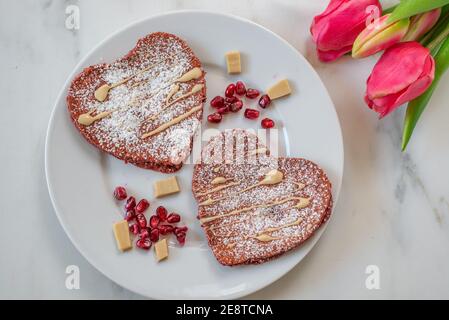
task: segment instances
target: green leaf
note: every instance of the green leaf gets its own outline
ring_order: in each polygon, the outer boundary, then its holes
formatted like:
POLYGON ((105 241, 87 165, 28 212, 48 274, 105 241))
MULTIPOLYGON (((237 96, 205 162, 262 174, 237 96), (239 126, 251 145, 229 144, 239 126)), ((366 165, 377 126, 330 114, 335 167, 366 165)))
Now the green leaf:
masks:
POLYGON ((449 0, 402 0, 400 3, 392 13, 389 19, 389 22, 392 22, 406 18, 425 12, 441 7, 445 6, 445 5, 449 4, 449 0))
POLYGON ((449 6, 444 6, 446 7, 443 7, 441 15, 439 20, 437 24, 421 39, 420 43, 424 46, 428 46, 435 38, 436 37, 442 33, 449 23, 449 6))
POLYGON ((385 15, 391 13, 396 9, 398 5, 395 5, 386 9, 383 9, 383 10, 382 14, 385 15))
POLYGON ((443 75, 449 68, 449 38, 447 38, 442 45, 435 57, 436 66, 435 69, 435 77, 433 82, 431 86, 419 97, 411 101, 408 105, 405 117, 404 123, 402 145, 402 150, 405 150, 409 142, 417 123, 419 119, 429 102, 443 75))

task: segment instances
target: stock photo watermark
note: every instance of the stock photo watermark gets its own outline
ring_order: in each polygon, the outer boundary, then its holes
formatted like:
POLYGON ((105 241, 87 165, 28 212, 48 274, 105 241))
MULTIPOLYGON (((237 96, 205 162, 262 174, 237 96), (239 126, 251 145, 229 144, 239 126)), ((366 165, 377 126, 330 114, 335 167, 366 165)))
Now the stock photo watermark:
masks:
POLYGON ((374 29, 378 30, 380 27, 380 21, 381 13, 378 7, 374 5, 367 6, 365 12, 369 15, 366 21, 366 26, 368 30, 372 30, 374 29))
POLYGON ((65 23, 65 27, 69 30, 78 30, 80 27, 80 10, 78 6, 74 5, 68 5, 65 10, 66 18, 65 23))
POLYGON ((65 282, 65 285, 68 290, 79 290, 80 288, 80 270, 78 266, 74 265, 68 265, 66 268, 65 272, 67 275, 65 282))
POLYGON ((365 274, 369 275, 366 278, 365 283, 365 287, 369 290, 379 290, 380 288, 380 268, 376 265, 368 265, 365 270, 365 274))

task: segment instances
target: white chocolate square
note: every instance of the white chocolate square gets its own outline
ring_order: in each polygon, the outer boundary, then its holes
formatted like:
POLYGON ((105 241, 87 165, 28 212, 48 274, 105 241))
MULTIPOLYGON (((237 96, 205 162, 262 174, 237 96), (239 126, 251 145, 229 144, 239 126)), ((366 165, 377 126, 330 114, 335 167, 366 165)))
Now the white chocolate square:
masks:
POLYGON ((289 83, 287 79, 284 79, 279 81, 267 90, 267 93, 271 100, 272 100, 291 94, 291 89, 289 83))
POLYGON ((176 176, 171 177, 163 180, 159 180, 154 183, 154 194, 156 198, 159 198, 168 195, 176 193, 180 191, 179 184, 178 184, 176 176))
POLYGON ((118 222, 113 225, 113 230, 117 245, 118 249, 122 252, 132 248, 132 243, 130 238, 128 222, 129 221, 123 220, 119 222, 118 222))
POLYGON ((226 57, 227 69, 228 73, 240 73, 241 71, 241 63, 240 52, 238 51, 229 51, 231 52, 227 52, 225 56, 226 57))
POLYGON ((154 246, 154 249, 156 254, 156 258, 158 262, 168 257, 168 247, 166 239, 161 239, 163 240, 159 240, 154 246))

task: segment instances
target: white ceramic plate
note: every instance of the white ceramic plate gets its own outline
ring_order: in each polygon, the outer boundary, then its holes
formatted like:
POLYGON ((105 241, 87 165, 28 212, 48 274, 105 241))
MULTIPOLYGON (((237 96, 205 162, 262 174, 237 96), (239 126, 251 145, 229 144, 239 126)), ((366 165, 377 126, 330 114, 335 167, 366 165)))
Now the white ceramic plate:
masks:
MULTIPOLYGON (((196 204, 192 196, 190 187, 193 165, 185 165, 178 175, 183 192, 175 196, 156 200, 152 198, 152 181, 165 177, 160 173, 141 169, 124 163, 102 153, 87 143, 70 122, 65 99, 70 80, 85 67, 103 61, 110 62, 128 52, 142 36, 155 31, 163 31, 173 33, 186 40, 203 63, 207 72, 208 101, 205 107, 205 116, 210 113, 209 101, 214 95, 221 94, 227 84, 242 78, 248 86, 263 89, 268 87, 278 79, 288 78, 295 92, 289 97, 275 102, 270 108, 263 111, 263 115, 275 119, 280 130, 281 152, 289 156, 301 156, 316 162, 327 172, 333 184, 333 197, 337 200, 343 173, 343 147, 340 126, 334 107, 322 82, 303 56, 285 41, 268 30, 252 22, 231 16, 201 11, 182 11, 152 17, 129 26, 110 36, 87 55, 77 66, 63 87, 57 100, 49 123, 46 145, 46 172, 49 191, 57 215, 65 231, 76 247, 92 265, 118 284, 128 289, 152 298, 196 299, 207 298, 237 298, 254 292, 272 283, 292 269, 309 252, 326 227, 321 227, 316 234, 299 248, 275 260, 258 266, 224 267, 217 262, 208 247, 196 217, 196 204), (172 211, 179 212, 190 229, 185 248, 180 248, 173 242, 170 246, 170 258, 162 263, 156 263, 152 251, 133 250, 124 254, 118 253, 112 232, 112 223, 120 219, 121 205, 114 201, 111 195, 115 185, 126 185, 129 192, 141 197, 149 198, 152 203, 151 210, 162 204, 172 211), (243 72, 236 76, 229 76, 225 71, 224 53, 230 50, 242 51, 243 72)), ((260 129, 260 122, 244 119, 242 110, 239 114, 231 114, 219 125, 219 129, 238 127, 260 129)), ((203 128, 208 126, 204 119, 203 128)))

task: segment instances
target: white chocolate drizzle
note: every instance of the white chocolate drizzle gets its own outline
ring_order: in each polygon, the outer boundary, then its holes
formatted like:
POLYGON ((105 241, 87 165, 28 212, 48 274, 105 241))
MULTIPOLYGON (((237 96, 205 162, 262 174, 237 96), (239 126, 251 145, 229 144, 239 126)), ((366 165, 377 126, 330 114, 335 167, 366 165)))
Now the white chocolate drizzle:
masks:
POLYGON ((304 198, 300 197, 295 197, 291 196, 293 197, 288 197, 284 199, 278 200, 270 203, 255 205, 231 211, 231 212, 226 213, 219 215, 201 218, 200 221, 202 224, 210 222, 215 220, 218 219, 238 214, 249 211, 251 211, 258 208, 266 208, 279 205, 286 203, 290 201, 297 201, 301 203, 302 202, 304 198))
POLYGON ((201 110, 202 109, 202 105, 194 107, 185 113, 161 125, 155 129, 149 132, 142 135, 142 139, 155 135, 178 123, 192 115, 194 113, 201 110))

